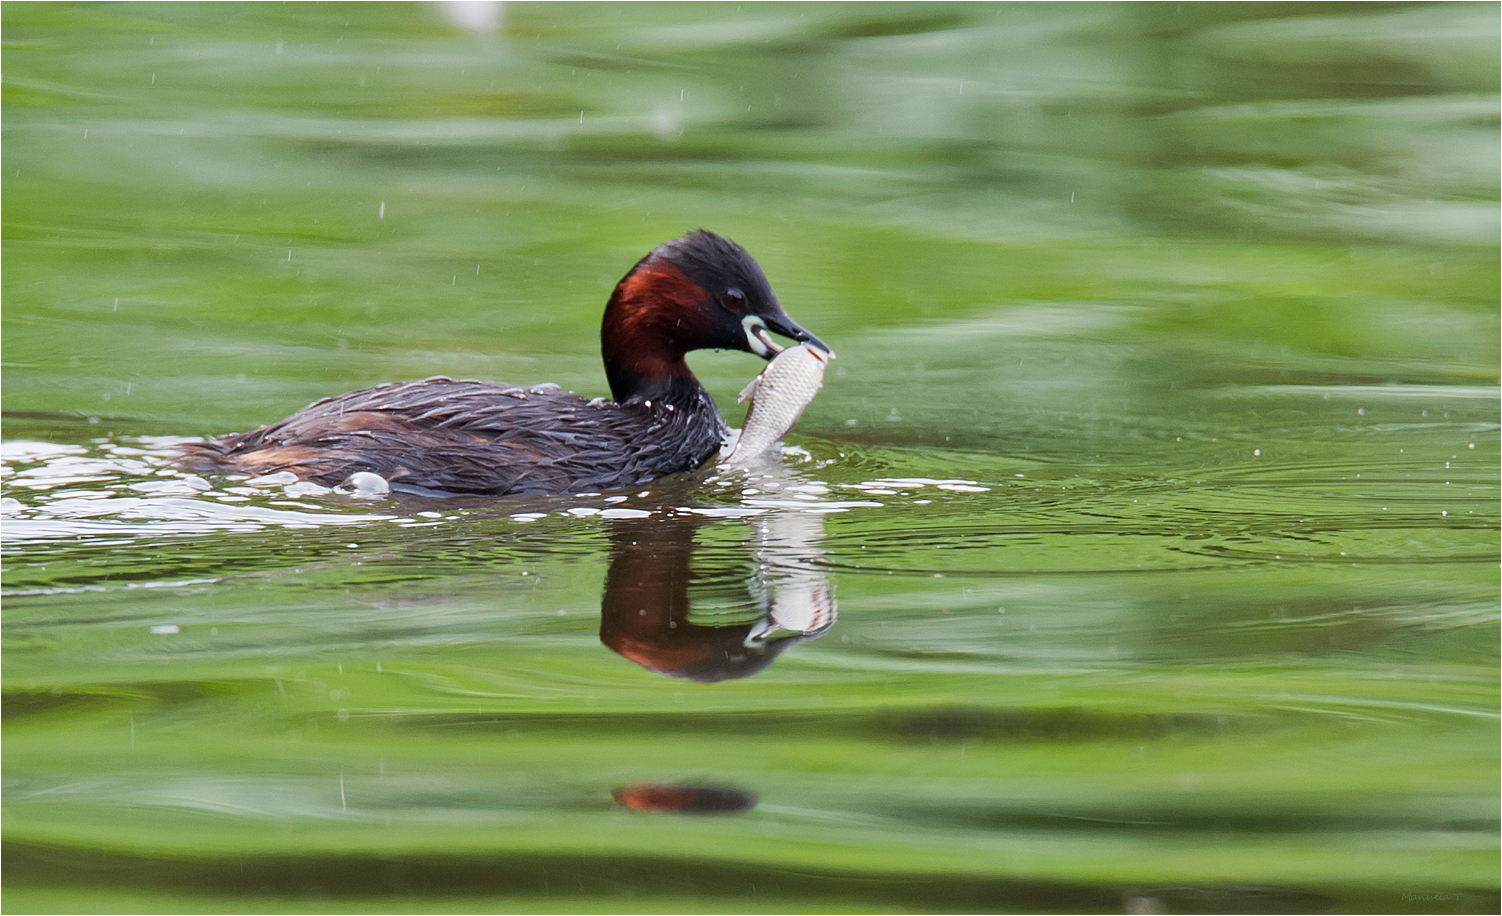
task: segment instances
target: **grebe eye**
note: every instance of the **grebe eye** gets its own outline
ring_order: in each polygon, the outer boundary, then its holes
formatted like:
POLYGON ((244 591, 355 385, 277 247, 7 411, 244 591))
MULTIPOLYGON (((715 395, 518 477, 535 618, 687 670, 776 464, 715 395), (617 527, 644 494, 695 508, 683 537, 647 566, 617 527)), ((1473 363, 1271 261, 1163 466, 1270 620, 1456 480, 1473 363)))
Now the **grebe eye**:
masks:
POLYGON ((746 304, 744 294, 738 289, 733 288, 726 291, 722 298, 723 305, 734 312, 741 312, 745 310, 746 304))

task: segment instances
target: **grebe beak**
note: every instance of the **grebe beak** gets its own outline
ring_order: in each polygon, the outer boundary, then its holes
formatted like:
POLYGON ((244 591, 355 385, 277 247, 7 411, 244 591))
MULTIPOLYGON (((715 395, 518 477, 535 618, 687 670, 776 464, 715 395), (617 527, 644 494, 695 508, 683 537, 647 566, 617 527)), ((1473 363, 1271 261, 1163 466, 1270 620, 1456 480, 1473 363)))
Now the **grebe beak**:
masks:
POLYGON ((755 354, 769 360, 785 349, 772 340, 768 332, 770 331, 798 342, 810 344, 832 357, 834 352, 826 344, 786 316, 766 316, 748 315, 742 321, 749 348, 755 354))

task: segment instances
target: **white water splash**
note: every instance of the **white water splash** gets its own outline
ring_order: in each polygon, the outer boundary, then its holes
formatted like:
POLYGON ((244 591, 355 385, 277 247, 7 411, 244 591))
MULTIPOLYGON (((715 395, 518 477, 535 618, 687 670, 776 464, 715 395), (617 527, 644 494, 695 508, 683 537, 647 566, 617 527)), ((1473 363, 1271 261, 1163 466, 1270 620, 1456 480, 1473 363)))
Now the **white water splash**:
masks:
POLYGON ((7 493, 0 501, 0 536, 6 544, 44 540, 115 539, 259 530, 270 527, 303 528, 358 525, 394 519, 391 515, 351 514, 337 507, 292 502, 283 497, 324 496, 332 491, 285 473, 248 480, 230 478, 240 485, 217 490, 205 477, 172 466, 173 446, 188 440, 171 437, 150 437, 137 440, 142 448, 100 441, 90 447, 26 441, 0 442, 0 472, 7 493))

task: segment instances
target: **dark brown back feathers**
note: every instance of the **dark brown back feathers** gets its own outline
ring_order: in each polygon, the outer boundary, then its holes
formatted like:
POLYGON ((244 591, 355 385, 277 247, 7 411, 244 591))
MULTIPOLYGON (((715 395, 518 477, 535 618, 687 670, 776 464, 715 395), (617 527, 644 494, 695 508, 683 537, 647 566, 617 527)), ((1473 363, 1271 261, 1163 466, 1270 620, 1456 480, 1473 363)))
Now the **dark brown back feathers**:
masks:
POLYGON ((395 486, 458 493, 506 494, 582 492, 634 486, 669 474, 697 469, 718 451, 726 429, 712 400, 691 377, 659 401, 624 406, 598 399, 590 402, 552 386, 527 387, 435 377, 420 382, 383 385, 320 401, 278 423, 250 432, 184 446, 184 463, 197 468, 259 475, 285 470, 325 486, 335 486, 360 470, 378 474, 395 486))

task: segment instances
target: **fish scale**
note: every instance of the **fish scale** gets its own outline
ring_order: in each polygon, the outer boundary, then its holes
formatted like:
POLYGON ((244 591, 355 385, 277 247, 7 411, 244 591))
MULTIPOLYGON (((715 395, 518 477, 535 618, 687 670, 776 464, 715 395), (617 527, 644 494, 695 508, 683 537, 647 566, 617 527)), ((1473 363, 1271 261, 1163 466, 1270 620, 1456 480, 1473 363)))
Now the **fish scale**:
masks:
POLYGON ((791 428, 822 386, 822 380, 828 360, 835 355, 804 343, 781 351, 739 395, 738 403, 750 399, 751 405, 739 437, 725 462, 730 467, 744 467, 772 447, 791 428))

